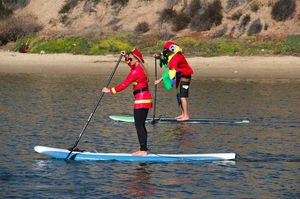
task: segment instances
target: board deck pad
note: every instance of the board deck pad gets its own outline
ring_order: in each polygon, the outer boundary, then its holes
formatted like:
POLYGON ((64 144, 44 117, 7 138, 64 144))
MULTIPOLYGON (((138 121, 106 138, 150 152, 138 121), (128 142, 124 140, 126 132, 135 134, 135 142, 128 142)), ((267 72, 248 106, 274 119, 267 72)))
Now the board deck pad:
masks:
MULTIPOLYGON (((148 154, 148 156, 132 156, 132 154, 126 153, 103 153, 85 152, 81 152, 73 151, 71 155, 70 155, 68 159, 75 160, 103 160, 110 161, 114 160, 121 161, 129 161, 152 162, 176 162, 199 161, 217 161, 236 160, 236 153, 219 153, 197 154, 148 154)), ((65 159, 70 152, 69 150, 44 146, 35 146, 34 149, 37 152, 44 155, 59 159, 65 159)))
MULTIPOLYGON (((146 121, 148 123, 153 123, 151 122, 158 123, 196 123, 211 124, 215 124, 213 123, 220 124, 244 124, 249 123, 249 120, 245 119, 238 120, 236 119, 231 120, 219 119, 191 119, 187 121, 178 121, 174 118, 154 118, 154 121, 153 118, 147 118, 146 121)), ((134 122, 134 117, 130 116, 109 116, 109 118, 115 121, 124 122, 134 122)))

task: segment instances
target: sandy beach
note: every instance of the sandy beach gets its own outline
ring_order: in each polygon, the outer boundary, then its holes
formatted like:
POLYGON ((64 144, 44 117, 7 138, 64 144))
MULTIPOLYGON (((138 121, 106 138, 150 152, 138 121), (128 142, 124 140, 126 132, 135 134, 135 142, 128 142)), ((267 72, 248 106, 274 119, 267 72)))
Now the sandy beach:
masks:
MULTIPOLYGON (((265 79, 270 80, 282 79, 291 80, 300 80, 300 57, 288 56, 221 56, 219 57, 187 57, 187 60, 194 70, 193 78, 232 79, 242 79, 261 80, 265 79)), ((100 74, 109 75, 112 71, 120 55, 101 55, 95 56, 64 54, 25 54, 14 52, 0 51, 0 73, 27 73, 50 74, 100 74)), ((145 60, 147 69, 152 75, 154 72, 154 58, 146 55, 145 60)), ((121 74, 128 73, 129 69, 126 64, 122 62, 119 66, 116 75, 121 74)), ((163 69, 159 69, 159 74, 166 70, 163 69)))

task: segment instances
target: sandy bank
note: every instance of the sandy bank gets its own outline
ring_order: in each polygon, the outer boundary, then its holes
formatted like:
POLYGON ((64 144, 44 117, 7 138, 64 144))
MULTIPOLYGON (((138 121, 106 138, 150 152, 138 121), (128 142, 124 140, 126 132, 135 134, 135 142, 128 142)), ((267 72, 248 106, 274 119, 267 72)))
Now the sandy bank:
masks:
MULTIPOLYGON (((286 56, 223 56, 221 57, 212 57, 208 58, 200 57, 188 57, 187 60, 192 67, 195 73, 193 78, 240 79, 293 79, 300 80, 300 57, 286 56)), ((38 54, 24 54, 4 51, 0 51, 0 73, 32 73, 55 74, 102 74, 109 75, 116 63, 120 55, 107 55, 91 56, 83 55, 61 54, 46 54, 42 55, 38 54)), ((152 75, 154 72, 154 58, 150 57, 145 57, 145 61, 148 69, 152 75)), ((125 63, 121 63, 117 71, 116 75, 127 74, 129 69, 125 63)), ((159 74, 166 70, 163 69, 159 69, 159 74)))

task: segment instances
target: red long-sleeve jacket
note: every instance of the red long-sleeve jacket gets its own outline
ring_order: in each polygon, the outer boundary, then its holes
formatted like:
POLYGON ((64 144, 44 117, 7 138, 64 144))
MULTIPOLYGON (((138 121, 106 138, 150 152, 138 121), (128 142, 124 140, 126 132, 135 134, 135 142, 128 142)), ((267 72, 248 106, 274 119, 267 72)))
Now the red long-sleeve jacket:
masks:
POLYGON ((177 73, 180 70, 183 76, 187 76, 192 74, 194 73, 192 69, 189 65, 184 56, 179 52, 175 54, 170 61, 169 60, 168 67, 171 69, 175 69, 177 73))
MULTIPOLYGON (((129 63, 127 64, 130 66, 131 70, 124 82, 119 85, 115 87, 110 89, 111 94, 113 95, 121 91, 126 88, 132 83, 134 87, 133 88, 134 91, 144 88, 148 87, 148 82, 147 77, 141 66, 138 64, 134 66, 133 66, 129 63)), ((152 97, 150 91, 142 91, 144 92, 140 92, 135 95, 134 109, 147 108, 152 108, 153 106, 152 101, 152 97)))

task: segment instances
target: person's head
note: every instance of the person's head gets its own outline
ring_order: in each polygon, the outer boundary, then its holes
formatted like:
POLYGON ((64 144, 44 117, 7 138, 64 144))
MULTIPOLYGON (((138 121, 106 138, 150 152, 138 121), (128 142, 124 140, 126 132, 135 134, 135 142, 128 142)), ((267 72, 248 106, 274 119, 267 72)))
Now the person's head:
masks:
POLYGON ((135 48, 135 49, 129 52, 128 58, 132 66, 136 66, 134 65, 139 64, 142 68, 148 78, 148 73, 144 65, 144 61, 143 58, 142 53, 135 48))
POLYGON ((129 52, 128 58, 132 66, 135 66, 138 62, 141 66, 144 62, 143 57, 142 58, 142 53, 135 48, 133 51, 129 52))
POLYGON ((173 54, 174 52, 175 54, 176 49, 179 48, 178 44, 172 42, 168 42, 164 45, 163 54, 165 56, 169 56, 173 54))

